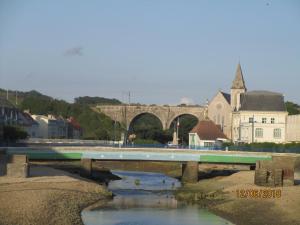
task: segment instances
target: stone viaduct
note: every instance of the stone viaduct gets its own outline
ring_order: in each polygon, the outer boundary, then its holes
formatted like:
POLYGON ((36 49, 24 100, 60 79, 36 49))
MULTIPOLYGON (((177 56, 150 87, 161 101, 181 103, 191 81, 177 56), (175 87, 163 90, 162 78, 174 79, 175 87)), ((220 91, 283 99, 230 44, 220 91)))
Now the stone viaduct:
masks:
POLYGON ((201 106, 170 106, 136 105, 99 105, 93 108, 96 112, 100 112, 108 116, 113 120, 125 124, 128 130, 134 119, 141 115, 146 114, 151 114, 157 117, 160 121, 162 125, 163 130, 169 129, 173 121, 178 117, 182 115, 192 115, 196 117, 198 121, 204 118, 205 108, 201 106))

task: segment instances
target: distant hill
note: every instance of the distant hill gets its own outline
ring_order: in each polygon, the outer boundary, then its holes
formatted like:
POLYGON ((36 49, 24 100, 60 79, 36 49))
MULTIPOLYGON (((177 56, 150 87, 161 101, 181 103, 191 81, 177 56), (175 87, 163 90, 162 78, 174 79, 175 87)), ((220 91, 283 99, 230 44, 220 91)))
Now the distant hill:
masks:
POLYGON ((122 104, 122 102, 118 100, 113 98, 113 99, 106 98, 102 97, 93 97, 85 96, 83 97, 79 97, 75 98, 75 103, 79 104, 92 105, 100 104, 101 105, 115 105, 122 104))
POLYGON ((33 90, 26 92, 14 90, 9 90, 1 89, 0 87, 0 97, 5 97, 5 99, 8 95, 8 99, 12 104, 16 105, 16 102, 19 106, 22 103, 25 98, 32 97, 37 97, 41 99, 48 100, 52 99, 53 98, 45 95, 44 95, 37 91, 33 90))
MULTIPOLYGON (((115 99, 111 99, 98 97, 78 97, 79 101, 73 103, 69 103, 63 100, 55 99, 49 96, 44 95, 36 91, 32 91, 26 92, 17 91, 17 98, 18 104, 16 105, 16 91, 9 90, 8 93, 9 101, 14 104, 14 105, 22 110, 29 110, 31 114, 35 114, 44 115, 52 114, 57 116, 62 115, 65 119, 72 116, 79 122, 83 129, 83 138, 88 139, 104 139, 106 140, 120 137, 120 134, 123 129, 120 124, 116 124, 108 117, 106 115, 94 112, 90 107, 90 104, 120 104, 121 102, 115 99)), ((6 97, 7 93, 5 89, 0 89, 0 96, 6 97)))

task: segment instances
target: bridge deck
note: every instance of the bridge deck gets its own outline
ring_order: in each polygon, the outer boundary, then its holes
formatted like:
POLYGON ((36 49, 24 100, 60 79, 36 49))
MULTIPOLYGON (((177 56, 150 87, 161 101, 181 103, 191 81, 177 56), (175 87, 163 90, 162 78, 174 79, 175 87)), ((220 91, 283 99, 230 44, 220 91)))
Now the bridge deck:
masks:
POLYGON ((82 158, 86 158, 104 160, 130 160, 153 161, 173 161, 182 162, 195 161, 209 163, 230 163, 249 164, 253 164, 258 160, 271 160, 274 154, 270 153, 251 152, 236 152, 214 151, 210 150, 206 151, 200 150, 191 150, 169 149, 153 149, 143 148, 139 149, 103 147, 86 147, 83 146, 79 147, 38 147, 40 148, 19 147, 21 148, 13 147, 8 148, 8 154, 26 154, 31 159, 47 159, 51 160, 60 159, 68 159, 79 160, 82 158))

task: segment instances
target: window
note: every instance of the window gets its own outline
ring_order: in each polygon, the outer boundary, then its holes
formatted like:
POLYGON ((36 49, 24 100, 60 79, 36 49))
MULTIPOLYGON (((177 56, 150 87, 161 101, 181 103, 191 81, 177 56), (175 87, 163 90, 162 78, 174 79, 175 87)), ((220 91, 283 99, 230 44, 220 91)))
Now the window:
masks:
POLYGON ((214 144, 211 142, 204 142, 204 147, 212 147, 214 144))
POLYGON ((267 121, 267 119, 266 118, 262 118, 262 123, 266 123, 267 121))
POLYGON ((274 128, 273 134, 274 138, 281 138, 281 129, 277 128, 275 130, 274 128))
POLYGON ((254 119, 255 118, 251 117, 249 119, 249 123, 253 123, 254 119))
POLYGON ((271 124, 274 124, 275 122, 275 118, 271 118, 271 124))
POLYGON ((262 138, 263 136, 263 129, 261 128, 256 128, 255 131, 255 137, 258 138, 262 138))

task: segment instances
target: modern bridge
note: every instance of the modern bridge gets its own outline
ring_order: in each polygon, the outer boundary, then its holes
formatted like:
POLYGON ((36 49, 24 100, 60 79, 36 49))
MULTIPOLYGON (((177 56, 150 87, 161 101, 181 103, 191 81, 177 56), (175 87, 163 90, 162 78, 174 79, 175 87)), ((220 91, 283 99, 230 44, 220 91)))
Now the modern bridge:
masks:
POLYGON ((198 174, 200 166, 204 165, 213 168, 217 165, 229 166, 229 168, 240 167, 249 169, 259 160, 272 160, 273 153, 268 153, 232 152, 209 150, 171 149, 163 148, 128 148, 108 147, 78 146, 74 147, 70 146, 59 147, 53 146, 41 146, 37 147, 9 147, 5 149, 8 154, 19 154, 26 155, 31 160, 81 160, 81 164, 84 171, 88 172, 85 174, 91 174, 92 170, 92 161, 109 161, 128 162, 128 163, 136 161, 142 162, 144 161, 155 162, 159 161, 164 162, 179 162, 182 166, 182 177, 183 181, 192 182, 196 182, 198 179, 198 174))

